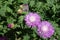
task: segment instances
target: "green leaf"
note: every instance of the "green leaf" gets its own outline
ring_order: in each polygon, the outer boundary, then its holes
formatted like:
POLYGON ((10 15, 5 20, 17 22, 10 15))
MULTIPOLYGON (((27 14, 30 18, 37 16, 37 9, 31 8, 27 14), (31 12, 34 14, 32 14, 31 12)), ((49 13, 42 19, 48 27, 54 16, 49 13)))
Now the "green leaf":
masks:
POLYGON ((28 35, 24 35, 26 36, 23 36, 23 40, 29 40, 30 37, 28 35))
POLYGON ((55 26, 55 28, 59 26, 58 25, 55 21, 50 21, 54 28, 55 26))
POLYGON ((41 8, 42 5, 43 7, 43 3, 42 2, 38 2, 36 5, 37 8, 41 8))
POLYGON ((34 6, 35 2, 36 1, 30 1, 30 5, 31 7, 34 6))
POLYGON ((15 24, 14 27, 14 29, 18 27, 19 28, 20 28, 20 24, 18 25, 19 24, 15 24))
POLYGON ((23 0, 24 5, 25 4, 28 4, 28 0, 23 0))
POLYGON ((18 3, 22 3, 24 1, 22 0, 17 0, 18 3))
POLYGON ((18 19, 18 23, 22 23, 24 18, 24 16, 20 16, 18 19))
POLYGON ((51 7, 54 5, 54 0, 46 0, 48 5, 51 7))
POLYGON ((0 1, 0 7, 2 7, 2 1, 0 1))
POLYGON ((23 32, 20 31, 15 32, 19 35, 23 32))
MULTIPOLYGON (((41 16, 41 20, 44 20, 45 16, 44 10, 42 13, 40 11, 39 15, 41 16)), ((42 11, 42 10, 41 9, 41 11, 42 11)))
POLYGON ((33 32, 32 36, 35 37, 36 37, 37 34, 33 32))
POLYGON ((54 40, 56 38, 52 37, 51 36, 50 40, 54 40))
POLYGON ((15 0, 8 0, 8 3, 11 4, 13 4, 11 3, 15 0))
POLYGON ((59 36, 60 34, 60 28, 56 28, 56 32, 59 36))
POLYGON ((57 6, 53 5, 52 9, 55 14, 56 12, 56 7, 57 6))
POLYGON ((8 30, 3 30, 4 33, 8 32, 6 31, 8 30))
POLYGON ((35 31, 33 32, 36 33, 37 32, 37 28, 35 27, 34 27, 31 29, 35 31))
POLYGON ((12 14, 12 9, 8 7, 6 7, 6 11, 9 12, 11 12, 12 14))
POLYGON ((60 35, 60 28, 58 28, 58 24, 54 21, 55 22, 51 21, 50 21, 52 24, 56 32, 55 33, 59 35, 60 35))
POLYGON ((25 11, 21 13, 25 15, 29 13, 27 12, 26 13, 25 11))
POLYGON ((1 26, 0 24, 0 30, 4 29, 3 28, 2 24, 1 26))
POLYGON ((0 13, 1 16, 5 16, 6 8, 6 6, 3 6, 2 8, 1 6, 0 13))
POLYGON ((1 16, 5 16, 5 11, 0 10, 0 14, 1 16))
POLYGON ((17 21, 11 17, 8 17, 7 20, 8 23, 14 23, 12 22, 17 21))

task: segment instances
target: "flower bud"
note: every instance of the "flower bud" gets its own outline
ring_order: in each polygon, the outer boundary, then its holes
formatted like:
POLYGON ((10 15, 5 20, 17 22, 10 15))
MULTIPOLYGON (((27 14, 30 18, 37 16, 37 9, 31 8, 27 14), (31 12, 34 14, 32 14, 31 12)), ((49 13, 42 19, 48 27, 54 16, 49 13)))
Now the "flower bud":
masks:
POLYGON ((13 28, 14 26, 14 24, 12 23, 7 25, 9 29, 10 28, 13 28))
POLYGON ((23 12, 22 8, 21 10, 20 8, 17 13, 20 14, 23 12))

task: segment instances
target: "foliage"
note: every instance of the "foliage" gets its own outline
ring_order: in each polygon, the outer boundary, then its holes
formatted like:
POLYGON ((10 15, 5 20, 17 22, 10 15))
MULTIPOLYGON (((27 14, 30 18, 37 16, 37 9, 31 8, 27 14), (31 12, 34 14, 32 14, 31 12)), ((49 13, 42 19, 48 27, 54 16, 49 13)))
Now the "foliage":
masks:
POLYGON ((59 36, 60 38, 60 0, 0 0, 0 35, 8 37, 9 40, 19 40, 20 37, 21 39, 22 40, 46 40, 41 38, 37 35, 36 30, 36 28, 31 29, 33 28, 27 28, 29 27, 25 24, 24 19, 24 18, 27 13, 25 12, 26 13, 23 12, 22 14, 18 14, 17 11, 19 8, 21 4, 28 4, 29 6, 29 12, 36 12, 40 15, 42 20, 46 20, 51 22, 55 29, 55 31, 54 35, 50 38, 46 39, 47 40, 52 40, 57 39, 55 40, 60 40, 59 36), (10 23, 14 23, 14 28, 8 28, 7 25, 8 24, 10 23), (15 39, 16 38, 18 39, 15 39))

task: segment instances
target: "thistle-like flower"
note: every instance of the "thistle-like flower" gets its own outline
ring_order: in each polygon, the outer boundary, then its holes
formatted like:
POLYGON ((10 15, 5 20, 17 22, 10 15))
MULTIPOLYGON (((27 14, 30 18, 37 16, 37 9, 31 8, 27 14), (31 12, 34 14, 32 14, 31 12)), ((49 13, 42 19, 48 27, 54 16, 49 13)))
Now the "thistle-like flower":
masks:
POLYGON ((50 38, 54 33, 54 28, 51 24, 50 22, 46 21, 42 21, 42 22, 39 26, 38 24, 37 34, 41 37, 46 38, 50 38))
POLYGON ((31 27, 31 26, 35 27, 33 26, 38 26, 36 25, 40 23, 40 16, 36 13, 31 12, 25 16, 25 20, 27 25, 31 27))

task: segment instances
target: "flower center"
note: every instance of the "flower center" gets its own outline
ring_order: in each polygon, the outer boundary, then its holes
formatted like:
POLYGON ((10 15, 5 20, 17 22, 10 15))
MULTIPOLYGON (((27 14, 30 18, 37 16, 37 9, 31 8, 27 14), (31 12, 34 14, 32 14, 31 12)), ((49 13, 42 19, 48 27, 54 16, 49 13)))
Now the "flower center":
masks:
POLYGON ((31 22, 34 22, 35 21, 35 17, 33 16, 31 16, 30 19, 31 22))
POLYGON ((48 27, 47 26, 43 26, 42 29, 42 31, 47 32, 48 31, 48 27))

